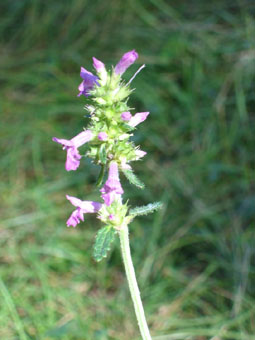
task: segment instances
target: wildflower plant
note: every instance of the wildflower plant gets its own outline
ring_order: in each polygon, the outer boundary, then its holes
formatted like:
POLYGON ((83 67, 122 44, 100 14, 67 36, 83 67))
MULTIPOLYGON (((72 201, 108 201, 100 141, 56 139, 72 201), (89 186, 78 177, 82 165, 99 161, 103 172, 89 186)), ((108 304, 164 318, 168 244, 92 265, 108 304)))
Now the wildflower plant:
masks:
POLYGON ((67 221, 67 226, 75 227, 83 220, 86 213, 95 213, 104 226, 97 233, 94 246, 93 256, 96 261, 101 261, 111 248, 114 238, 119 234, 122 255, 128 282, 141 334, 144 340, 151 339, 144 312, 130 252, 128 226, 136 216, 147 214, 162 207, 160 202, 152 203, 148 205, 131 209, 128 202, 123 202, 124 191, 120 181, 120 172, 124 174, 130 183, 142 189, 144 185, 133 172, 130 163, 139 160, 147 154, 133 143, 130 139, 139 124, 146 120, 150 112, 142 112, 131 114, 131 109, 128 105, 128 99, 133 90, 130 86, 133 79, 145 65, 141 66, 131 79, 127 83, 121 78, 126 69, 134 63, 138 57, 137 51, 133 50, 124 54, 116 66, 109 71, 106 70, 105 65, 99 60, 93 57, 93 65, 96 72, 96 76, 81 66, 80 76, 83 80, 78 88, 79 92, 78 97, 85 97, 86 101, 85 108, 88 112, 90 117, 90 122, 85 130, 69 140, 54 137, 53 141, 61 144, 66 153, 66 162, 65 167, 67 171, 77 170, 83 157, 80 153, 79 148, 86 144, 87 148, 86 156, 91 158, 93 162, 101 167, 97 185, 101 194, 101 202, 89 201, 83 201, 78 198, 67 195, 66 197, 75 208, 73 212, 67 221))

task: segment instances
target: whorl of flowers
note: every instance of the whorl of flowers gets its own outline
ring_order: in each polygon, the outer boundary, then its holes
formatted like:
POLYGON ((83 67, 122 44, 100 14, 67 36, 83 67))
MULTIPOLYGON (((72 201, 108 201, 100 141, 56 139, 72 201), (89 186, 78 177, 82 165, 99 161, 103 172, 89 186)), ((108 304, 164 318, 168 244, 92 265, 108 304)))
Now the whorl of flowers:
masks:
POLYGON ((104 63, 93 57, 93 66, 96 72, 96 76, 82 67, 80 74, 82 81, 78 88, 79 91, 78 96, 86 96, 86 103, 85 108, 88 112, 90 116, 90 122, 86 129, 70 140, 53 137, 53 141, 61 144, 66 152, 66 171, 75 170, 80 166, 80 162, 82 158, 81 147, 86 144, 87 149, 86 156, 92 158, 95 163, 101 166, 101 173, 99 181, 101 196, 103 202, 83 201, 74 197, 66 196, 73 206, 76 208, 67 221, 67 226, 76 226, 79 222, 84 220, 84 214, 89 213, 97 213, 100 220, 109 228, 116 230, 123 225, 127 225, 133 218, 135 214, 131 214, 127 215, 128 210, 128 206, 122 202, 122 196, 124 192, 120 182, 119 171, 123 172, 132 184, 136 184, 138 187, 143 185, 135 176, 130 165, 131 162, 141 159, 146 153, 133 143, 130 139, 137 125, 144 121, 150 112, 142 112, 131 114, 131 109, 128 105, 128 98, 132 91, 130 87, 130 83, 125 83, 120 76, 138 59, 138 54, 134 49, 124 54, 116 66, 111 71, 107 71, 104 63), (107 178, 103 185, 105 169, 108 173, 107 178))

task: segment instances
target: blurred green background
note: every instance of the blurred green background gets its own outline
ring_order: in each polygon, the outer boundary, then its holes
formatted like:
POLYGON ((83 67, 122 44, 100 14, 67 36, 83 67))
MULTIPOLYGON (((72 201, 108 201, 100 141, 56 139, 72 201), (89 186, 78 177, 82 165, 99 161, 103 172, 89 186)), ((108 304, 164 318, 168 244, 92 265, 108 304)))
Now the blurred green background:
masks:
POLYGON ((66 228, 65 222, 73 208, 65 197, 66 193, 85 199, 99 199, 94 184, 100 169, 85 159, 77 172, 66 172, 64 168, 65 154, 58 145, 51 141, 52 136, 69 138, 77 134, 87 123, 84 109, 85 97, 77 98, 80 65, 92 70, 92 55, 104 61, 108 67, 116 63, 124 52, 136 48, 141 58, 123 75, 127 81, 142 63, 148 65, 132 83, 136 89, 129 103, 139 111, 150 111, 151 115, 137 130, 136 141, 148 154, 143 161, 134 164, 135 171, 148 186, 142 191, 125 182, 125 196, 133 206, 160 200, 166 205, 162 211, 134 221, 130 227, 132 252, 150 329, 155 340, 253 340, 255 335, 255 265, 254 260, 255 228, 255 133, 255 91, 255 4, 254 0, 169 1, 165 0, 70 0, 54 1, 32 0, 1 0, 0 5, 0 79, 1 91, 0 114, 0 191, 1 195, 0 250, 0 339, 7 340, 117 340, 140 339, 117 242, 108 259, 96 264, 91 257, 94 238, 100 224, 92 215, 76 228, 66 228))

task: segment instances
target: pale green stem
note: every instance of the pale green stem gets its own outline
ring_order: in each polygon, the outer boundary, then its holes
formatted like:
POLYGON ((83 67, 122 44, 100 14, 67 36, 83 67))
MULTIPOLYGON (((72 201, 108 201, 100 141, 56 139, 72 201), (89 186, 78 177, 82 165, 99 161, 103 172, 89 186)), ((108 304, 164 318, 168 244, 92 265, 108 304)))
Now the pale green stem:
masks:
POLYGON ((141 334, 143 340, 151 340, 150 334, 146 320, 143 307, 137 282, 134 267, 132 261, 129 243, 128 227, 125 225, 120 228, 119 232, 121 248, 122 255, 125 268, 126 274, 131 295, 133 302, 136 315, 141 334))

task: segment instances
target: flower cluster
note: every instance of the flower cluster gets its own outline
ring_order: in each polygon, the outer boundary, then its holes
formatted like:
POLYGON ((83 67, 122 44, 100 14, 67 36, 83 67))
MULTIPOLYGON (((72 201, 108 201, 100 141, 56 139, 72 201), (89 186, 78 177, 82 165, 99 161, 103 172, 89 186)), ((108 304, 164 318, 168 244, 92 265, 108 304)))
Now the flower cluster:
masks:
POLYGON ((67 153, 65 167, 67 171, 75 170, 79 167, 82 156, 79 149, 86 144, 87 148, 86 155, 92 158, 95 163, 101 166, 102 170, 102 184, 105 168, 108 172, 107 178, 100 190, 101 196, 103 203, 91 201, 83 201, 75 197, 66 196, 73 206, 76 208, 67 221, 67 226, 71 226, 75 227, 80 221, 84 221, 84 214, 89 213, 97 213, 102 222, 116 228, 127 221, 127 205, 122 203, 122 196, 124 192, 120 182, 119 171, 128 171, 134 175, 131 167, 129 163, 140 159, 145 156, 146 152, 139 149, 130 139, 137 125, 144 121, 150 112, 142 112, 131 114, 131 110, 127 103, 128 97, 132 91, 130 88, 130 82, 126 84, 121 77, 128 67, 132 65, 138 57, 137 51, 133 50, 124 54, 118 63, 111 71, 107 71, 104 63, 93 57, 93 65, 97 74, 95 75, 82 67, 80 74, 82 81, 78 88, 79 91, 78 96, 85 96, 87 102, 84 108, 89 112, 90 118, 90 122, 87 128, 76 136, 68 140, 54 137, 53 141, 59 143, 67 153))

